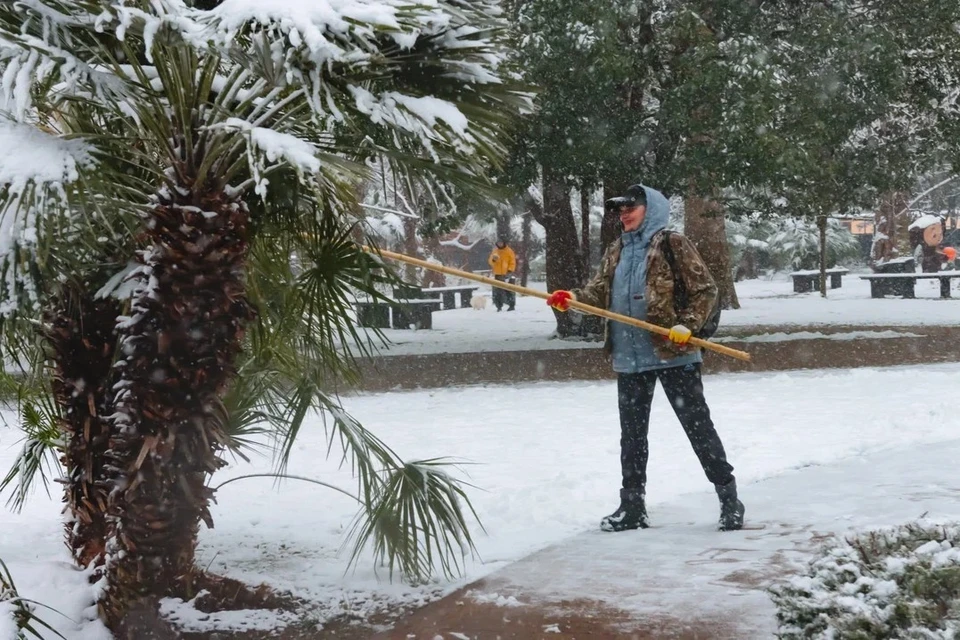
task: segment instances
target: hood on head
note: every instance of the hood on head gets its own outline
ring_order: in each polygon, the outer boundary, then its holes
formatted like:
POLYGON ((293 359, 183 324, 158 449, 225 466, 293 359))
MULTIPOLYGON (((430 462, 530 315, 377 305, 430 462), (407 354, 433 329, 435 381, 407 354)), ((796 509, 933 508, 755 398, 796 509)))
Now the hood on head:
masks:
POLYGON ((649 243, 650 239, 658 232, 668 226, 670 219, 670 209, 669 202, 661 192, 642 184, 647 198, 646 213, 643 221, 638 231, 641 236, 641 240, 644 244, 649 243))

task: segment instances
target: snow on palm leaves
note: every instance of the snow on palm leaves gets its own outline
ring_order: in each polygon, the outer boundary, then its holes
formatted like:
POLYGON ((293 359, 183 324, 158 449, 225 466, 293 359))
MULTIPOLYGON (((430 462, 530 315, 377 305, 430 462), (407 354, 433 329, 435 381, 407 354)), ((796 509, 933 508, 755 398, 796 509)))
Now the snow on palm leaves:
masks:
MULTIPOLYGON (((344 163, 323 153, 337 151, 333 133, 376 131, 393 148, 418 149, 435 162, 472 175, 483 162, 461 160, 479 151, 486 159, 499 153, 504 113, 526 103, 526 97, 505 87, 496 74, 501 58, 492 34, 500 27, 494 2, 434 2, 412 5, 403 1, 263 2, 228 0, 212 11, 200 11, 173 0, 159 2, 30 0, 0 7, 0 105, 6 118, 53 132, 57 139, 77 135, 89 146, 88 157, 124 152, 96 131, 69 131, 67 111, 82 110, 119 123, 129 136, 153 143, 155 148, 125 151, 130 161, 142 167, 159 153, 164 156, 162 177, 172 189, 184 176, 178 164, 191 159, 180 143, 211 150, 195 179, 235 179, 240 172, 253 174, 252 183, 231 186, 266 188, 270 173, 292 164, 328 197, 336 193, 344 163), (170 83, 188 79, 165 74, 174 52, 194 59, 196 92, 185 87, 174 97, 170 83), (321 167, 285 152, 303 146, 298 140, 314 148, 321 167), (179 98, 193 98, 189 123, 173 107, 179 98), (178 141, 177 131, 194 133, 178 141), (250 162, 237 165, 239 155, 250 162)), ((29 135, 23 135, 10 158, 34 158, 29 135)), ((50 173, 20 170, 17 177, 26 182, 50 184, 50 173)), ((80 183, 93 177, 69 172, 66 180, 80 183)), ((68 161, 71 151, 63 148, 60 157, 68 161)))

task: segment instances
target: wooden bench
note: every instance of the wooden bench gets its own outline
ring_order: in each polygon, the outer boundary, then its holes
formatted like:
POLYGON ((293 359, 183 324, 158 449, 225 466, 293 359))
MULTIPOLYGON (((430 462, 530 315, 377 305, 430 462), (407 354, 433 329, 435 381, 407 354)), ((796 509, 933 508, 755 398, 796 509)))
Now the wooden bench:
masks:
POLYGON ((390 307, 380 302, 364 301, 358 301, 356 304, 357 318, 358 324, 362 327, 384 329, 390 327, 390 307))
POLYGON ((440 310, 441 304, 439 300, 425 299, 394 300, 390 306, 392 314, 392 328, 397 329, 432 329, 432 312, 440 310))
MULTIPOLYGON (((793 289, 795 293, 804 293, 813 291, 819 282, 820 270, 805 270, 793 272, 789 274, 793 279, 793 289)), ((847 274, 848 270, 844 268, 828 268, 825 273, 829 276, 831 289, 841 288, 842 284, 842 276, 847 274)))
POLYGON ((916 273, 915 258, 908 256, 906 257, 898 258, 876 263, 873 268, 875 273, 881 274, 896 273, 916 273))
POLYGON ((456 301, 456 296, 459 292, 460 298, 460 307, 465 308, 469 307, 473 293, 480 287, 472 285, 467 285, 463 286, 454 286, 425 288, 421 290, 421 294, 425 298, 441 299, 445 310, 453 309, 457 308, 456 301))
POLYGON ((361 327, 381 329, 432 329, 432 312, 440 310, 441 302, 435 299, 396 299, 384 301, 372 301, 367 299, 357 301, 355 305, 358 323, 361 327))
POLYGON ((940 298, 951 298, 951 279, 960 278, 960 271, 945 271, 936 273, 897 273, 871 274, 860 276, 861 279, 868 280, 871 286, 871 298, 881 298, 887 295, 900 296, 904 298, 915 298, 915 284, 918 279, 940 279, 940 298))
POLYGON ((417 285, 403 284, 393 287, 393 297, 398 300, 424 299, 421 287, 417 285))

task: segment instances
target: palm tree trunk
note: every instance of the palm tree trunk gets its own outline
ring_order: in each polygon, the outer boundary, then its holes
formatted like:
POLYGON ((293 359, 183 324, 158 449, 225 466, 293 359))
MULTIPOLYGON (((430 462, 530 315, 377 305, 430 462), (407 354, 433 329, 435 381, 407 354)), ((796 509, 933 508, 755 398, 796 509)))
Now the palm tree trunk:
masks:
POLYGON ((107 590, 101 607, 108 626, 117 633, 130 611, 154 610, 157 598, 168 595, 188 596, 194 571, 194 556, 200 520, 213 527, 209 507, 213 492, 206 484, 208 476, 225 464, 220 455, 224 443, 221 395, 234 374, 234 361, 241 348, 245 326, 254 315, 246 297, 244 273, 248 253, 246 208, 219 193, 191 202, 162 200, 153 210, 146 233, 148 249, 141 253, 140 285, 134 297, 130 318, 118 324, 123 356, 117 365, 119 371, 114 418, 116 431, 110 441, 111 484, 111 527, 108 539, 107 590))
POLYGON ((80 291, 67 287, 63 296, 62 304, 48 311, 44 332, 54 363, 52 386, 62 416, 60 427, 64 435, 65 446, 61 461, 65 469, 64 500, 69 517, 65 525, 65 541, 79 566, 101 565, 106 547, 108 495, 103 484, 105 458, 111 425, 104 417, 108 414, 110 382, 116 343, 115 328, 120 309, 118 303, 111 299, 94 300, 89 291, 80 291))

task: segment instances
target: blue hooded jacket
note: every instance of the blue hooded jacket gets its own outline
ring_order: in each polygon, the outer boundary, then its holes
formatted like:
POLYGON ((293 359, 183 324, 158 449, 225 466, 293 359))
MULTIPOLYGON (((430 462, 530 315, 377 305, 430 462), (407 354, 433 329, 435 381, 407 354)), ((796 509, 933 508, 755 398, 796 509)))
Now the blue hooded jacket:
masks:
MULTIPOLYGON (((651 240, 656 233, 667 227, 669 220, 669 203, 660 191, 644 186, 647 200, 645 219, 637 230, 623 233, 621 237, 621 253, 612 282, 610 311, 642 320, 646 320, 646 298, 647 256, 651 240)), ((616 373, 636 373, 702 362, 700 350, 669 360, 661 360, 655 352, 651 334, 644 330, 614 321, 610 323, 613 368, 616 373)))

